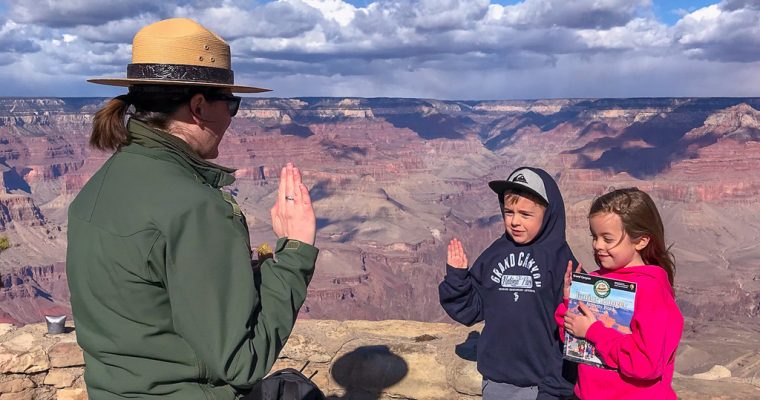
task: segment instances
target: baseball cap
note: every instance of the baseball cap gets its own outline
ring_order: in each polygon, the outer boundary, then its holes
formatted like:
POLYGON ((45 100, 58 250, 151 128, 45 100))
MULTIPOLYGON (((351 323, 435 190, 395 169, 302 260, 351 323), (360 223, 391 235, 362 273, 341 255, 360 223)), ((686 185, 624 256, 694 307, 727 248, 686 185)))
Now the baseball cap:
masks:
POLYGON ((489 187, 495 192, 500 195, 509 189, 520 191, 526 191, 535 195, 544 200, 548 205, 549 202, 544 182, 538 174, 529 168, 519 168, 511 173, 507 180, 495 180, 489 182, 489 187))

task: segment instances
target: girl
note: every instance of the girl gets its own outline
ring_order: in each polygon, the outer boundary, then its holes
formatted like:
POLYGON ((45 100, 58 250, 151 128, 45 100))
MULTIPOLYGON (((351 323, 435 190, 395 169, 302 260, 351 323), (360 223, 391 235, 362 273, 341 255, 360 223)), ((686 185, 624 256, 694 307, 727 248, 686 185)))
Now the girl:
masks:
MULTIPOLYGON (((675 302, 673 287, 675 267, 672 255, 665 245, 663 224, 654 202, 646 193, 636 188, 614 190, 598 198, 591 206, 589 220, 595 260, 600 269, 590 274, 637 283, 634 313, 631 322, 631 334, 624 334, 597 321, 588 308, 580 302, 581 314, 567 311, 571 280, 572 263, 568 263, 564 286, 564 303, 556 309, 555 318, 560 328, 560 337, 564 339, 564 331, 593 343, 597 355, 611 370, 583 364, 579 365, 575 394, 581 399, 677 399, 671 385, 674 369, 675 353, 683 330, 683 318, 675 302)), ((582 272, 580 264, 575 272, 582 272)))

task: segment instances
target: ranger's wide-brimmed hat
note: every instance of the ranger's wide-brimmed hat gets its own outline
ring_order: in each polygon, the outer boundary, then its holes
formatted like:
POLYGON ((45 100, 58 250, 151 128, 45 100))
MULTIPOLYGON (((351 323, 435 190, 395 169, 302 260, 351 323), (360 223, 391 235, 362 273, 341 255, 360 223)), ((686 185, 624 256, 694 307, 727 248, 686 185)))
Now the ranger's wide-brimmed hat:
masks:
POLYGON ((271 91, 263 88, 234 85, 234 74, 231 68, 230 46, 221 38, 193 20, 182 18, 175 18, 160 21, 143 28, 134 35, 132 50, 132 63, 127 65, 127 78, 104 78, 88 79, 92 83, 116 86, 127 86, 144 84, 157 85, 183 85, 228 88, 234 92, 251 93, 271 91))

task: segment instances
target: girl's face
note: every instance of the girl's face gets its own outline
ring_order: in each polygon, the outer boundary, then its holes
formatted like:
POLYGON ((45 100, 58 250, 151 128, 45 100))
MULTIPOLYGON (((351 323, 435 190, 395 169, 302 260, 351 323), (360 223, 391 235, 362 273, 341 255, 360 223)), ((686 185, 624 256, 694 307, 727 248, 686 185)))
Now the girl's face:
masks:
POLYGON ((645 236, 636 240, 632 240, 630 236, 624 231, 622 221, 619 215, 612 213, 600 213, 592 215, 589 220, 592 239, 592 245, 597 263, 603 268, 613 270, 630 266, 645 265, 638 251, 643 250, 649 242, 649 238, 645 236))

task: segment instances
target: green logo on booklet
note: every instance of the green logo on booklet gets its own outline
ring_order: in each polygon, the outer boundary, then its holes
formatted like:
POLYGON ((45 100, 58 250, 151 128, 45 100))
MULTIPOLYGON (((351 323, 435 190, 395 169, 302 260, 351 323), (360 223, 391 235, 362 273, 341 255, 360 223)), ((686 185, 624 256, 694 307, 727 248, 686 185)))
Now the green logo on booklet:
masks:
POLYGON ((600 280, 595 283, 593 288, 594 292, 597 296, 601 298, 605 298, 609 296, 611 292, 611 289, 609 283, 603 280, 600 280))

